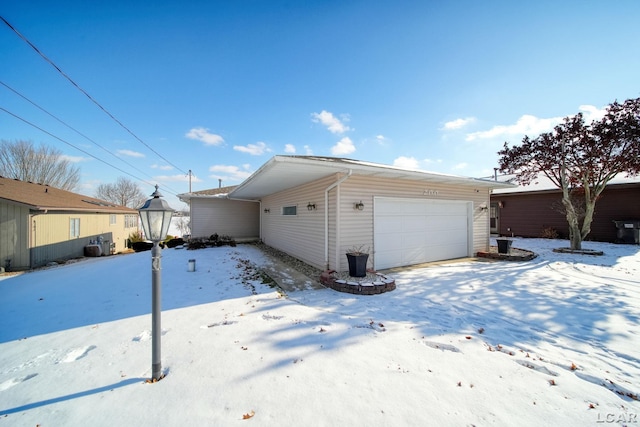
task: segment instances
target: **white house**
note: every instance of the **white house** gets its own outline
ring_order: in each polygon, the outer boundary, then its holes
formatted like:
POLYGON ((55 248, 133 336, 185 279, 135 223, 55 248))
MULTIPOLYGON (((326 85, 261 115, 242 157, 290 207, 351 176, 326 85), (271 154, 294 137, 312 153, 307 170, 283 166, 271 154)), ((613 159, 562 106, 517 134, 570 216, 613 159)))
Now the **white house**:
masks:
MULTIPOLYGON (((353 247, 361 247, 369 251, 369 267, 377 270, 426 262, 472 256, 477 252, 489 250, 489 197, 492 189, 508 187, 512 185, 494 181, 404 169, 396 167, 342 158, 310 156, 274 156, 258 170, 214 205, 199 205, 190 197, 192 217, 202 216, 201 209, 216 209, 208 215, 228 218, 235 228, 250 228, 252 219, 226 213, 236 209, 234 202, 251 202, 255 205, 245 205, 252 213, 257 207, 259 216, 257 230, 263 242, 320 269, 347 270, 346 252, 353 247)), ((181 195, 181 199, 186 200, 188 195, 181 195)))

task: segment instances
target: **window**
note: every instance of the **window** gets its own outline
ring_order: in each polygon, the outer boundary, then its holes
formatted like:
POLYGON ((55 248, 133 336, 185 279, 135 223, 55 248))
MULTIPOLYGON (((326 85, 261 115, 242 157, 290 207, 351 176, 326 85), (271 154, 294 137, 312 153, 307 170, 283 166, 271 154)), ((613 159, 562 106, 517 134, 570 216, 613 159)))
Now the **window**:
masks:
POLYGON ((117 216, 114 214, 110 214, 110 216, 109 221, 110 225, 115 225, 117 221, 117 216))
POLYGON ((80 236, 80 218, 70 218, 70 238, 79 238, 80 236))
POLYGON ((138 215, 126 215, 125 218, 125 228, 137 228, 138 224, 138 215))
POLYGON ((282 208, 282 215, 293 215, 293 216, 297 215, 297 206, 286 206, 282 208))

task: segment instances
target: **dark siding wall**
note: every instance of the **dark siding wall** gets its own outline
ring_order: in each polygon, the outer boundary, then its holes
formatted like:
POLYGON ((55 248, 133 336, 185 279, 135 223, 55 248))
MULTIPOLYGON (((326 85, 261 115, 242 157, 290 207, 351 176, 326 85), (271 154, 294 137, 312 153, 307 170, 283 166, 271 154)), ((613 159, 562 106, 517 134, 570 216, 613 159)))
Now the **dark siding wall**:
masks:
MULTIPOLYGON (((524 237, 540 237, 543 230, 548 227, 554 228, 559 234, 561 238, 568 238, 568 227, 565 216, 559 212, 557 207, 561 205, 561 192, 546 192, 548 193, 529 194, 525 193, 504 195, 497 194, 491 196, 491 201, 502 201, 505 207, 499 209, 499 234, 509 236, 513 235, 524 237)), ((613 220, 627 220, 631 219, 640 220, 640 185, 624 186, 620 185, 607 188, 603 193, 597 203, 591 230, 587 240, 614 242, 618 233, 613 220)))

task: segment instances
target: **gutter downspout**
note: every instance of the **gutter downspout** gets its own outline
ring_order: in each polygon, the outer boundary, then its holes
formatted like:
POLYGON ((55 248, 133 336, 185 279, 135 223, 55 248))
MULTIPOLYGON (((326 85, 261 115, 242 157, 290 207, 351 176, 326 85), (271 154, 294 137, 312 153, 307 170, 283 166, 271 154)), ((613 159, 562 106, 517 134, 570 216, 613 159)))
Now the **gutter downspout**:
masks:
MULTIPOLYGON (((329 217, 328 194, 331 190, 339 185, 347 179, 352 175, 352 169, 348 169, 348 174, 341 178, 337 181, 325 189, 325 202, 324 229, 325 251, 325 266, 328 271, 329 268, 329 224, 329 217)), ((339 227, 338 215, 336 220, 336 232, 339 227)))

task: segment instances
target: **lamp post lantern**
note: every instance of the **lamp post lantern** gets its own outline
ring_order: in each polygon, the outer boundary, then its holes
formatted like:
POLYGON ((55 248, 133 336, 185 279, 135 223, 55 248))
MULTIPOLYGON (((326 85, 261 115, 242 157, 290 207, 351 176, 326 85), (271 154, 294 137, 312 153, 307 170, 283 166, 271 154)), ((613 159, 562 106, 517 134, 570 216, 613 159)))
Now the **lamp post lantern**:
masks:
POLYGON ((163 196, 158 192, 158 184, 151 198, 147 200, 142 207, 138 209, 144 233, 147 239, 153 241, 152 254, 152 380, 158 380, 162 378, 161 353, 161 250, 159 243, 165 239, 167 235, 174 210, 170 208, 167 202, 159 197, 163 196))

